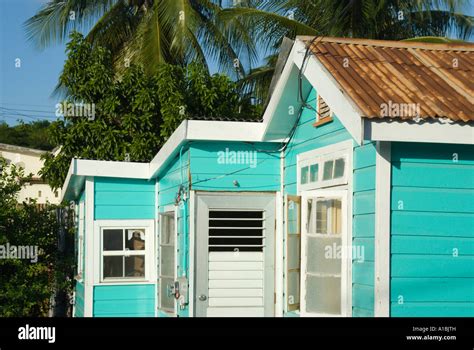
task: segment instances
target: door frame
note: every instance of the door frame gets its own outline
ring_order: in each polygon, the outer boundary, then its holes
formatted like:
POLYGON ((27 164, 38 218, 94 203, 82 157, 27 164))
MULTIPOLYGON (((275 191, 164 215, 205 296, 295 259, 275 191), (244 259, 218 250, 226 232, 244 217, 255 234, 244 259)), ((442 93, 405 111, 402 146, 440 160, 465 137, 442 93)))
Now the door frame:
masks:
MULTIPOLYGON (((207 250, 208 244, 208 232, 205 237, 197 237, 199 222, 199 218, 208 217, 199 211, 203 204, 208 205, 203 201, 203 197, 227 197, 231 196, 238 197, 253 197, 266 198, 269 200, 265 207, 259 206, 245 208, 250 209, 265 210, 265 208, 272 207, 273 216, 268 223, 273 228, 270 251, 264 251, 264 310, 265 316, 275 316, 275 295, 277 279, 275 275, 277 265, 275 260, 277 245, 276 237, 277 233, 276 221, 277 217, 277 200, 276 196, 277 192, 229 192, 225 191, 219 192, 193 191, 192 209, 189 216, 193 220, 191 233, 192 237, 193 245, 191 246, 193 266, 192 278, 193 292, 190 296, 190 300, 193 304, 193 316, 202 317, 201 312, 202 307, 201 302, 198 298, 202 291, 202 287, 199 282, 203 280, 208 280, 208 269, 209 263, 207 254, 204 270, 199 262, 200 257, 204 248, 207 250), (267 290, 267 281, 270 281, 270 290, 267 290), (267 259, 267 254, 272 257, 267 259), (270 269, 266 265, 270 263, 270 269)), ((224 201, 224 208, 232 209, 230 208, 242 209, 238 207, 233 207, 229 201, 224 201)), ((271 241, 265 235, 265 243, 271 241)), ((207 310, 209 297, 206 302, 206 308, 207 310)), ((206 287, 208 296, 208 284, 206 287)))
POLYGON ((301 316, 331 317, 350 317, 352 314, 352 228, 351 230, 352 221, 349 219, 352 215, 352 211, 350 211, 349 200, 350 193, 347 189, 341 188, 329 188, 327 189, 322 189, 306 191, 302 192, 301 197, 301 255, 300 290, 300 312, 301 316), (311 198, 316 198, 319 197, 341 197, 341 211, 346 214, 342 216, 344 226, 342 232, 341 243, 343 247, 350 247, 341 258, 341 314, 337 315, 306 312, 306 276, 307 256, 306 252, 307 244, 307 200, 311 198))

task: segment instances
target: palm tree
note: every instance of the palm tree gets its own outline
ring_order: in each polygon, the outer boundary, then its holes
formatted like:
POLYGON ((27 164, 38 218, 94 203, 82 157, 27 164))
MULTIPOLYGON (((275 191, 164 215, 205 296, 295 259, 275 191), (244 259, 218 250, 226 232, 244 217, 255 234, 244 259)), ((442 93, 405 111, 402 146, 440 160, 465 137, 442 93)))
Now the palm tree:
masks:
MULTIPOLYGON (((267 99, 268 84, 274 71, 275 54, 278 50, 284 36, 293 38, 297 35, 331 36, 394 40, 400 40, 417 37, 438 37, 453 36, 464 40, 472 36, 474 18, 461 13, 469 4, 469 0, 301 0, 264 0, 248 5, 240 4, 239 6, 220 11, 218 15, 221 20, 227 23, 238 22, 247 27, 252 27, 258 43, 265 48, 270 55, 265 66, 252 70, 242 82, 246 88, 254 91, 255 97, 263 101, 267 99)), ((437 40, 424 38, 424 42, 437 40)))
POLYGON ((41 49, 54 43, 65 41, 72 30, 88 31, 86 38, 94 44, 104 46, 111 50, 117 71, 121 71, 131 63, 142 64, 148 72, 155 72, 159 63, 163 62, 182 65, 194 60, 206 65, 210 62, 217 62, 222 70, 235 76, 243 74, 244 61, 248 67, 257 60, 257 53, 250 32, 238 21, 233 21, 232 25, 224 25, 216 15, 222 8, 222 0, 67 0, 50 0, 32 17, 25 24, 28 37, 41 49))

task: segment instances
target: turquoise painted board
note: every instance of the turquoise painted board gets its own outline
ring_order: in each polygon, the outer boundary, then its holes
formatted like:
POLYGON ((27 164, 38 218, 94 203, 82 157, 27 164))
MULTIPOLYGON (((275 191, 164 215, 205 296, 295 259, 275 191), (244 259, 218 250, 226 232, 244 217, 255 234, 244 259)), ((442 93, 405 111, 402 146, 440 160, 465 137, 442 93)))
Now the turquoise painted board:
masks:
POLYGON ((375 225, 375 159, 376 151, 374 143, 363 143, 362 145, 354 147, 353 160, 353 218, 352 227, 353 245, 354 251, 358 252, 362 255, 362 259, 354 260, 352 267, 353 297, 353 317, 372 317, 374 314, 374 247, 375 225))
POLYGON ((94 317, 155 317, 155 284, 131 285, 103 285, 94 287, 94 292, 93 313, 94 317))
POLYGON ((76 281, 75 290, 75 312, 74 317, 84 317, 84 285, 82 282, 76 281))
POLYGON ((181 159, 179 155, 172 159, 164 171, 159 174, 158 183, 158 202, 159 210, 161 213, 166 205, 175 205, 177 194, 181 185, 188 187, 189 167, 189 157, 190 155, 189 150, 186 146, 181 153, 181 159))
POLYGON ((474 146, 429 144, 393 143, 392 148, 391 281, 391 316, 404 316, 431 317, 438 316, 474 316, 474 200, 474 146))
POLYGON ((192 189, 197 190, 220 191, 278 191, 280 188, 280 155, 278 151, 282 144, 262 143, 256 144, 237 142, 195 142, 190 145, 191 159, 191 167, 192 189))
POLYGON ((94 180, 94 216, 96 220, 111 219, 154 219, 155 192, 155 180, 128 179, 114 178, 96 177, 94 180))

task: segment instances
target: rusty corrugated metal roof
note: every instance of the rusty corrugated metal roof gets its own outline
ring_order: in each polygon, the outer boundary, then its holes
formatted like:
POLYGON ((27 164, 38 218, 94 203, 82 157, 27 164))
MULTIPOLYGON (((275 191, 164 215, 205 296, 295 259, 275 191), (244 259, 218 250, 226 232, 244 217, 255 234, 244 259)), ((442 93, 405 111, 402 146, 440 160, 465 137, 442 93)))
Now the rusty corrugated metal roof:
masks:
POLYGON ((454 121, 474 122, 474 44, 461 43, 437 44, 415 42, 319 37, 297 37, 311 47, 312 53, 324 66, 335 79, 342 89, 353 101, 359 109, 362 116, 369 118, 397 118, 405 119, 428 118, 448 118, 454 121))

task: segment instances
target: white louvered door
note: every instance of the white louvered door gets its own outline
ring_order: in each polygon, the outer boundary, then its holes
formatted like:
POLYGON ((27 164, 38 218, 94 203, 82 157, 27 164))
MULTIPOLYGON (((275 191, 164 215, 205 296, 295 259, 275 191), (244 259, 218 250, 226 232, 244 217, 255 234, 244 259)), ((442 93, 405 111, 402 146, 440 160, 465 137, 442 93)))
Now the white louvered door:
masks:
POLYGON ((259 317, 273 315, 273 294, 274 264, 273 260, 274 220, 274 197, 241 195, 242 196, 225 196, 207 195, 199 197, 198 201, 197 234, 197 281, 196 310, 197 316, 220 317, 229 317, 250 316, 259 317))

